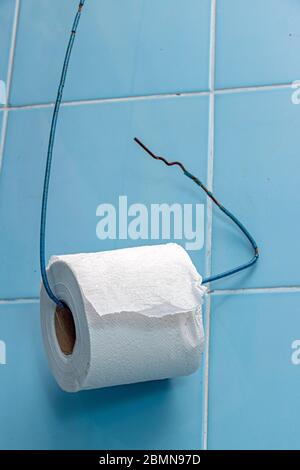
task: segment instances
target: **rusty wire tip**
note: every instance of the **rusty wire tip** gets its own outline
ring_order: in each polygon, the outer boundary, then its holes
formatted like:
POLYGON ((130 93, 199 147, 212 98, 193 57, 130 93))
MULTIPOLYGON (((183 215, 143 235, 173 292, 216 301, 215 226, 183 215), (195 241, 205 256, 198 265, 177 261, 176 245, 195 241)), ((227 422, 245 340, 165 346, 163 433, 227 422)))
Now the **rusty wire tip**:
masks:
POLYGON ((134 137, 134 141, 143 148, 146 152, 147 153, 153 158, 157 158, 157 156, 147 147, 136 137, 134 137))
POLYGON ((155 154, 143 143, 136 137, 135 136, 134 141, 137 143, 154 159, 162 161, 165 165, 170 166, 179 166, 184 173, 188 172, 187 171, 182 163, 178 161, 170 162, 163 157, 159 156, 155 154))

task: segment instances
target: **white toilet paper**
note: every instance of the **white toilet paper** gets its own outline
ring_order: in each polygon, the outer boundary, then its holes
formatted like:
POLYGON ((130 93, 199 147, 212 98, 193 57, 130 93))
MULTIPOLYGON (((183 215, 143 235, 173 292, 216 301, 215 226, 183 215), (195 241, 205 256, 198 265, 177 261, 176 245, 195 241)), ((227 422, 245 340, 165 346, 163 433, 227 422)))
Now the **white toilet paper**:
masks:
POLYGON ((51 287, 58 298, 63 300, 73 314, 68 316, 61 312, 56 312, 56 306, 48 297, 42 285, 41 292, 41 317, 43 337, 51 369, 58 383, 64 390, 72 392, 85 389, 97 388, 172 377, 191 374, 199 367, 204 340, 201 309, 202 300, 206 289, 201 284, 201 278, 185 250, 177 244, 171 244, 148 246, 95 253, 87 253, 52 257, 47 270, 51 287))

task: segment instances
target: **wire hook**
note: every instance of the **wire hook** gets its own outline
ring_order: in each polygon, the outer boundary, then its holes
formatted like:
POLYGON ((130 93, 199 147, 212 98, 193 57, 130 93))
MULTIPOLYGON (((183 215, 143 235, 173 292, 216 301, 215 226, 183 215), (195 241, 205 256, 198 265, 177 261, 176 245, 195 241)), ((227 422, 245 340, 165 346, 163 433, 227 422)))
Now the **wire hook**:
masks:
POLYGON ((48 196, 52 159, 57 123, 57 121, 67 74, 72 50, 78 25, 85 0, 80 0, 75 18, 73 24, 65 56, 59 85, 55 104, 53 114, 49 139, 45 174, 43 190, 40 229, 40 267, 43 284, 50 299, 56 303, 59 308, 64 308, 63 302, 56 297, 51 288, 48 279, 46 270, 45 249, 45 242, 46 222, 47 210, 48 196))
POLYGON ((213 275, 204 279, 202 282, 204 284, 218 280, 234 274, 239 272, 250 267, 256 263, 259 257, 259 251, 256 242, 245 226, 241 223, 237 217, 233 214, 220 203, 213 194, 205 185, 202 181, 188 171, 182 163, 178 161, 170 162, 165 158, 161 156, 155 154, 139 139, 135 136, 134 140, 144 151, 150 155, 153 159, 162 161, 165 165, 170 166, 177 166, 181 169, 183 173, 202 189, 207 195, 218 207, 226 216, 230 218, 246 237, 250 243, 253 249, 254 254, 250 261, 234 268, 216 275, 213 275))

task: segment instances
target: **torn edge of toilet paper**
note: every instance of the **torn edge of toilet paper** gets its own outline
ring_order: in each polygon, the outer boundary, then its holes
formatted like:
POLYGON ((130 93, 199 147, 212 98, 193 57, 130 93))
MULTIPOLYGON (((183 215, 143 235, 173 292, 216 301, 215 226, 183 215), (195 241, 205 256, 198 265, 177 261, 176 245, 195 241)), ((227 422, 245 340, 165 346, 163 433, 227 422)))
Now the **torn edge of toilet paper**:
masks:
MULTIPOLYGON (((196 269, 187 252, 179 245, 174 242, 160 245, 153 245, 90 253, 71 254, 51 257, 47 270, 51 280, 51 265, 61 263, 71 271, 79 286, 84 303, 90 307, 101 316, 128 313, 134 313, 150 317, 160 317, 191 312, 199 315, 207 288, 201 284, 202 278, 196 269)), ((52 286, 56 291, 55 281, 52 286)))

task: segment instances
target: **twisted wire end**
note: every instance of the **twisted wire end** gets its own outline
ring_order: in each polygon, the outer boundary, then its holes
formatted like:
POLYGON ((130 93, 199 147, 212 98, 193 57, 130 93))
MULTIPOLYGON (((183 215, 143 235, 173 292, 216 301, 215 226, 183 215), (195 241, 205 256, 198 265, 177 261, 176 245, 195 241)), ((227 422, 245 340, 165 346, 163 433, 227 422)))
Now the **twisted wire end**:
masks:
POLYGON ((141 146, 153 159, 162 161, 165 165, 170 166, 179 166, 184 173, 186 173, 186 170, 184 166, 181 162, 178 161, 170 162, 164 158, 165 157, 155 155, 149 148, 136 137, 135 136, 134 140, 137 144, 141 146))
POLYGON ((239 219, 227 209, 218 201, 214 195, 205 185, 202 181, 188 171, 181 162, 176 161, 174 162, 170 162, 164 158, 156 155, 144 144, 135 136, 134 141, 154 159, 159 160, 166 164, 167 166, 171 166, 175 165, 179 166, 185 175, 189 178, 203 190, 207 195, 228 218, 238 227, 248 240, 250 243, 254 252, 254 255, 251 260, 244 264, 219 274, 208 277, 201 282, 204 284, 209 283, 226 277, 235 274, 244 270, 250 267, 256 263, 259 257, 259 251, 256 242, 245 226, 241 223, 239 219))

